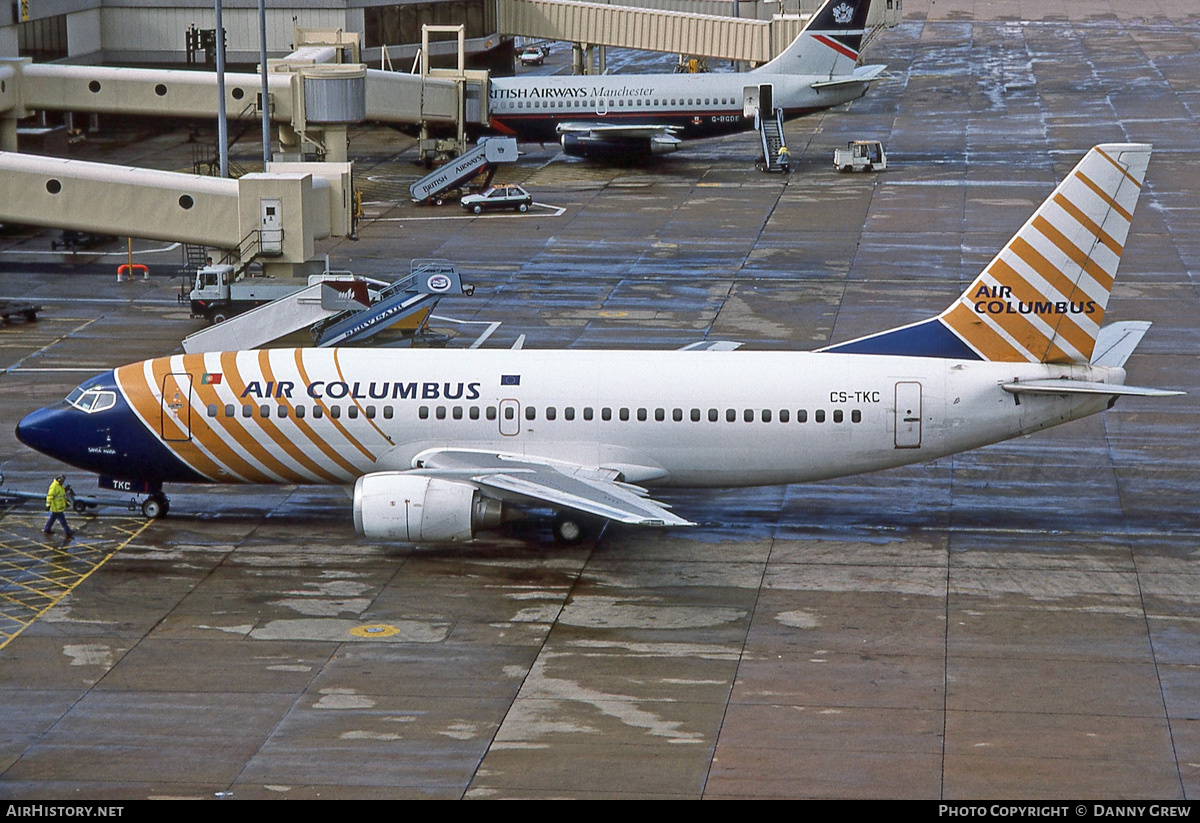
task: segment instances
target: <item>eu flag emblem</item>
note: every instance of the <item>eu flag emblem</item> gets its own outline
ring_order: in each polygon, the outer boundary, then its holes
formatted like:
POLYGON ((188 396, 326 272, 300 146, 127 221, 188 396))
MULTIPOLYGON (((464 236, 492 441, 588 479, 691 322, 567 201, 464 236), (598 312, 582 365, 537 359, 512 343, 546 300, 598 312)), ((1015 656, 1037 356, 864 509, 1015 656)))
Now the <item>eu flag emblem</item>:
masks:
POLYGON ((500 382, 501 386, 520 386, 520 375, 501 375, 500 382))

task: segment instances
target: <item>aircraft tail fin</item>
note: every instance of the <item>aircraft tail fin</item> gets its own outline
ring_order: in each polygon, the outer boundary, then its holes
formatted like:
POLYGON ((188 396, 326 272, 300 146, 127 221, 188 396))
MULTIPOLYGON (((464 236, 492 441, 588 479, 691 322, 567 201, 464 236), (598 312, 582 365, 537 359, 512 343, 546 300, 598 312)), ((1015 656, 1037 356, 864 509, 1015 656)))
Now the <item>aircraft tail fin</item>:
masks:
POLYGON ((851 74, 856 66, 867 29, 867 18, 873 0, 827 0, 814 14, 794 41, 777 57, 760 67, 757 71, 780 74, 842 76, 851 74))
POLYGON ((956 301, 935 318, 829 347, 823 351, 938 357, 995 361, 1087 364, 1091 360, 1151 152, 1147 144, 1104 144, 1093 148, 956 301))

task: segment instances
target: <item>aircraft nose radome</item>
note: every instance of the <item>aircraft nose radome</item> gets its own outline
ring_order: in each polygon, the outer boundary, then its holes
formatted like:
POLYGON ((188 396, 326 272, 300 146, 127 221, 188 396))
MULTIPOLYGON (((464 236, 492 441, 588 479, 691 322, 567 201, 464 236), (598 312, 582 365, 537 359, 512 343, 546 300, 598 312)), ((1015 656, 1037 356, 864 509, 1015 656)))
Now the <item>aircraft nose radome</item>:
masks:
POLYGON ((28 415, 17 424, 15 433, 18 440, 27 447, 55 457, 54 448, 55 434, 61 427, 54 424, 55 411, 43 408, 28 415))

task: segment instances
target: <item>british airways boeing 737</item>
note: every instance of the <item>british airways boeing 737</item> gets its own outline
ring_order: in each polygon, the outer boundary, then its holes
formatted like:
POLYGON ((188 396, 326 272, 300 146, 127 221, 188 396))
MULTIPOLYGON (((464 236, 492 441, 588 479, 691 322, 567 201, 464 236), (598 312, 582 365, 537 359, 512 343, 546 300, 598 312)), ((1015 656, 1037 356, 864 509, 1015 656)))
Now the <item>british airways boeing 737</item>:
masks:
POLYGON ((28 415, 16 428, 21 442, 66 463, 111 479, 108 486, 142 491, 148 517, 166 513, 163 483, 304 483, 353 485, 356 530, 367 537, 412 542, 461 541, 501 522, 506 508, 530 503, 557 509, 556 533, 563 540, 577 539, 591 517, 650 526, 691 525, 648 494, 649 486, 727 487, 794 483, 850 475, 934 459, 1023 435, 1103 411, 1124 395, 1157 396, 1175 393, 1125 385, 1124 364, 1150 324, 1129 322, 1100 327, 1149 159, 1150 145, 1113 144, 1094 147, 959 298, 930 319, 811 352, 276 349, 169 356, 124 366, 86 381, 61 402, 28 415))
POLYGON ((783 54, 748 73, 494 78, 489 91, 490 124, 494 130, 525 141, 542 142, 560 140, 565 153, 580 156, 621 157, 636 154, 674 152, 683 140, 724 135, 756 128, 756 117, 773 118, 775 109, 781 109, 785 121, 861 98, 885 66, 856 67, 872 0, 826 0, 783 54))

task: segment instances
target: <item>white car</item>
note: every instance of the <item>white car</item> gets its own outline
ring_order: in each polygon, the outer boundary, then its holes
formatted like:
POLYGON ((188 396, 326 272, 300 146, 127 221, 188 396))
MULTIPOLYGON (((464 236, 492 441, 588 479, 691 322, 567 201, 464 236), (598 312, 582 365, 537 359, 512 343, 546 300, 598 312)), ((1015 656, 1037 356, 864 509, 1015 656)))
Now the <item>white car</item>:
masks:
POLYGON ((513 209, 522 213, 528 211, 533 202, 530 194, 519 185, 508 184, 493 186, 482 193, 464 196, 461 200, 462 207, 466 210, 479 214, 486 210, 507 209, 513 209))
POLYGON ((518 59, 522 65, 529 66, 538 66, 543 65, 546 55, 546 49, 539 47, 530 46, 523 49, 518 55, 518 59))

